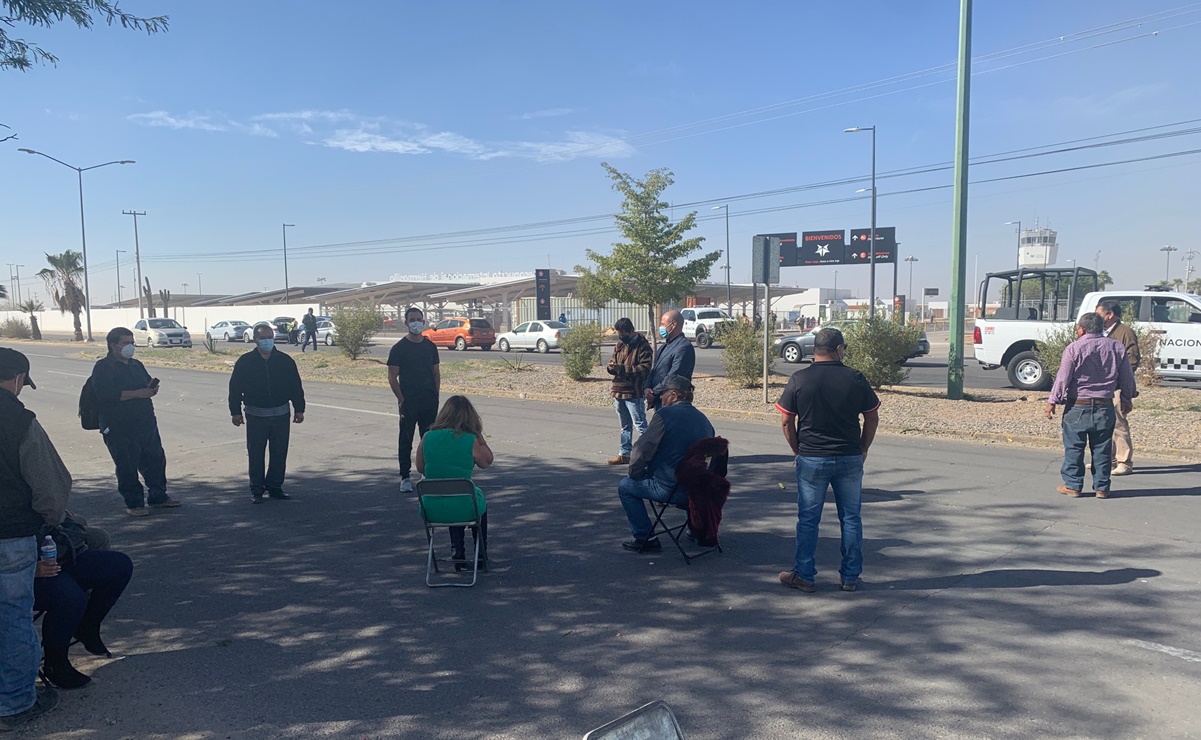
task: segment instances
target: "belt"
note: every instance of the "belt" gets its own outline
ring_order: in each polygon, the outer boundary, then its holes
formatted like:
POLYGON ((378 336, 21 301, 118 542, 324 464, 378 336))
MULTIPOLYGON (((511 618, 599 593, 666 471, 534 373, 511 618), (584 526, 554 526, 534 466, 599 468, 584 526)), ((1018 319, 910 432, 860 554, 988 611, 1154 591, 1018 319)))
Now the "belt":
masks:
POLYGON ((1113 405, 1113 398, 1102 398, 1100 399, 1071 399, 1066 401, 1064 405, 1089 405, 1093 406, 1100 405, 1113 405))

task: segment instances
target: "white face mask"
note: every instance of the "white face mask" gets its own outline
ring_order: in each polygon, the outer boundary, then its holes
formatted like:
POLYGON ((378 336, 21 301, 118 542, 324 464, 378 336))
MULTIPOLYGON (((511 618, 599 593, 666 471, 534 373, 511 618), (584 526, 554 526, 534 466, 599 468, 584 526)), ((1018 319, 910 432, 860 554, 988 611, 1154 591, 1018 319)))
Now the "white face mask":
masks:
POLYGON ((127 359, 132 359, 135 353, 136 349, 135 344, 127 344, 121 348, 120 352, 123 357, 127 359))
POLYGON ((420 320, 416 320, 408 323, 408 329, 410 333, 415 334, 420 334, 424 330, 425 326, 424 321, 420 320))

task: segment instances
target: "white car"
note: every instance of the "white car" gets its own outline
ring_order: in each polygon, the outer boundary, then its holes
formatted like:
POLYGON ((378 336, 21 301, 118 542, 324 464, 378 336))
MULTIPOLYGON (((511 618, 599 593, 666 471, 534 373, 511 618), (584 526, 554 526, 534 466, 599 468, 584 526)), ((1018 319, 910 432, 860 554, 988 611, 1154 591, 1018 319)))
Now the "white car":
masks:
POLYGON ((209 327, 206 336, 209 340, 214 340, 219 339, 226 342, 235 341, 244 341, 244 337, 246 330, 251 327, 247 322, 236 320, 231 321, 220 321, 209 327))
POLYGON ((336 344, 336 327, 331 319, 325 318, 319 318, 317 323, 316 332, 317 340, 328 346, 332 346, 336 344))
POLYGON ((569 327, 561 322, 552 320, 526 322, 516 327, 511 331, 502 333, 497 336, 497 345, 502 352, 507 352, 511 350, 528 350, 535 349, 542 353, 546 353, 553 349, 558 349, 560 340, 565 337, 569 327))
POLYGON ((133 326, 132 333, 136 343, 148 347, 192 347, 192 339, 188 330, 173 319, 167 318, 149 318, 140 320, 133 326))

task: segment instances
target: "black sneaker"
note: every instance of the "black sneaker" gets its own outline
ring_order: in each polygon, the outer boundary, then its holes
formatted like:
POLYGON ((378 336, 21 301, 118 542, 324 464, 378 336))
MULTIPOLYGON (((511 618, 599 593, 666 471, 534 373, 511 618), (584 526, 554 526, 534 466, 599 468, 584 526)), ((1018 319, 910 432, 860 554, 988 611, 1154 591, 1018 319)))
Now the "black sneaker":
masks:
POLYGON ((649 540, 641 540, 635 539, 622 543, 623 549, 634 552, 643 553, 658 553, 662 551, 662 546, 657 537, 649 540))
POLYGON ((263 493, 260 491, 252 491, 252 504, 261 504, 263 500, 263 493))
POLYGON ((59 702, 59 695, 55 689, 39 685, 34 705, 29 708, 16 714, 0 716, 0 729, 7 731, 18 728, 55 708, 59 702))
POLYGON ((282 490, 283 489, 272 489, 268 491, 268 496, 273 499, 282 500, 290 500, 291 496, 282 490))
POLYGON ((53 686, 59 689, 70 690, 83 688, 91 682, 91 678, 74 668, 64 654, 56 659, 52 658, 44 660, 42 672, 46 679, 53 686))

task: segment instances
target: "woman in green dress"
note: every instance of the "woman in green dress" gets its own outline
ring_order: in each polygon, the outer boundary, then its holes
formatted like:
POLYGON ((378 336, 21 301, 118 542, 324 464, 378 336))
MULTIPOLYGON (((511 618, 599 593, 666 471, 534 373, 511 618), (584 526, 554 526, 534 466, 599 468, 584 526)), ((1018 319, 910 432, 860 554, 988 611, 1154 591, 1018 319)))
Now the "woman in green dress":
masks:
MULTIPOLYGON (((482 422, 477 411, 465 396, 455 395, 447 399, 430 428, 420 442, 416 452, 416 468, 424 477, 433 479, 462 478, 471 479, 474 467, 487 468, 493 463, 494 456, 482 432, 482 422)), ((479 531, 472 527, 473 538, 478 538, 480 566, 486 563, 487 527, 486 503, 483 493, 476 485, 475 490, 476 503, 481 515, 479 531)), ((465 560, 465 533, 463 527, 450 527, 454 560, 465 560)), ((467 567, 462 563, 456 563, 457 571, 467 567)))

